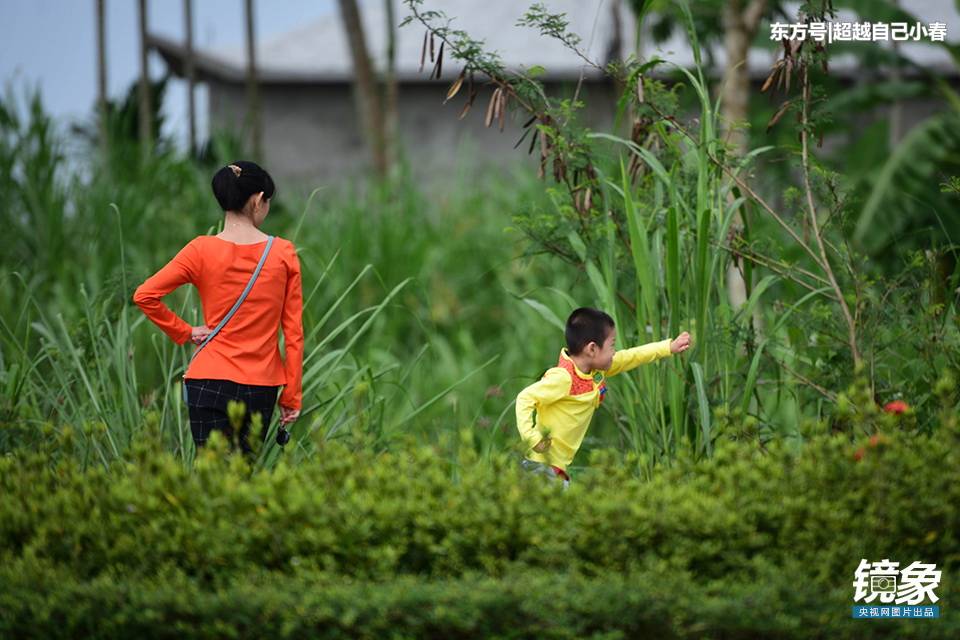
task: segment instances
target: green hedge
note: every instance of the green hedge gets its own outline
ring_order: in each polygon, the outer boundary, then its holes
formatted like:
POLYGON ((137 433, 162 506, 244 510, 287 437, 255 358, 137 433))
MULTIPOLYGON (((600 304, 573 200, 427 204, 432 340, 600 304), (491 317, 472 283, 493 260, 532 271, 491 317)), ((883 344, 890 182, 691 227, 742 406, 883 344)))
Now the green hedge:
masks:
MULTIPOLYGON (((871 638, 956 638, 960 632, 960 620, 951 615, 935 620, 851 620, 850 593, 845 587, 823 592, 808 580, 804 566, 766 567, 755 584, 733 579, 702 582, 685 573, 662 568, 639 573, 590 576, 531 571, 496 578, 474 575, 430 581, 407 575, 387 581, 373 582, 316 574, 255 573, 230 583, 214 586, 203 584, 178 572, 167 572, 151 579, 106 575, 88 581, 32 563, 20 563, 0 569, 6 587, 0 593, 0 636, 22 638, 403 638, 658 638, 811 638, 864 640, 871 638)), ((940 590, 941 599, 954 602, 958 592, 940 590)))
POLYGON ((140 450, 140 460, 106 470, 96 467, 83 471, 70 459, 51 466, 42 455, 0 459, 0 555, 37 555, 88 579, 109 567, 137 573, 172 566, 205 578, 241 573, 253 568, 290 572, 297 567, 376 580, 402 573, 443 577, 474 570, 497 575, 516 566, 575 569, 586 572, 619 571, 658 559, 708 578, 741 572, 758 553, 771 562, 802 557, 825 576, 851 575, 859 558, 882 554, 955 563, 960 552, 960 443, 955 433, 942 431, 939 438, 888 436, 876 447, 831 436, 810 440, 799 455, 779 446, 762 451, 753 446, 721 445, 710 462, 683 462, 645 482, 633 477, 625 464, 596 455, 591 472, 577 474, 568 492, 553 491, 537 478, 524 477, 509 459, 479 464, 467 452, 454 461, 426 447, 379 455, 333 445, 316 461, 250 477, 237 458, 224 461, 211 451, 190 471, 165 454, 140 450), (862 445, 868 453, 859 462, 853 455, 862 445))
POLYGON ((191 471, 167 455, 142 446, 129 464, 83 470, 69 458, 52 464, 42 453, 0 459, 0 586, 4 636, 64 637, 96 628, 98 636, 164 635, 159 622, 179 620, 199 636, 252 637, 267 633, 256 625, 269 624, 293 636, 322 628, 328 636, 393 637, 583 637, 602 630, 621 630, 627 638, 646 631, 657 637, 813 637, 810 624, 832 630, 826 637, 865 637, 894 629, 880 620, 849 621, 854 570, 861 559, 935 562, 944 573, 939 593, 944 619, 901 622, 896 634, 951 630, 952 576, 960 561, 960 435, 952 427, 931 438, 892 434, 871 440, 824 436, 811 439, 797 453, 786 447, 720 443, 711 461, 682 461, 647 480, 636 479, 620 456, 598 454, 565 493, 518 472, 514 460, 478 461, 469 443, 454 457, 422 445, 378 455, 333 444, 314 462, 250 476, 240 459, 208 449, 191 471))

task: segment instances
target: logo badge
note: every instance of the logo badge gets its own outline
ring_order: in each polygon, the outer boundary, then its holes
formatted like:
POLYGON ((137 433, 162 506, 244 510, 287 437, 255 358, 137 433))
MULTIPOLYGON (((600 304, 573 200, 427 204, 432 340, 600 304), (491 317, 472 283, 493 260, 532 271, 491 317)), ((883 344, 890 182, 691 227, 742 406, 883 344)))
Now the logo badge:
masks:
POLYGON ((900 568, 900 563, 884 559, 879 562, 871 562, 862 558, 859 565, 855 570, 853 586, 855 590, 854 599, 855 604, 852 608, 854 618, 904 617, 921 618, 939 618, 939 606, 933 606, 939 599, 935 592, 940 583, 941 573, 934 564, 928 564, 915 561, 905 568, 900 568))

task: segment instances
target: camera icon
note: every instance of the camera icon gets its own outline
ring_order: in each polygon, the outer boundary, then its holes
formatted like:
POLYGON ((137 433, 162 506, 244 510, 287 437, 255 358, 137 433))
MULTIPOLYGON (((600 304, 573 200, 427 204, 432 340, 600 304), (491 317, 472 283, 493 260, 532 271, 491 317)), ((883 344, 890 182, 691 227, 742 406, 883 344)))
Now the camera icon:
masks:
POLYGON ((875 593, 896 593, 896 577, 892 576, 871 576, 871 590, 875 593))

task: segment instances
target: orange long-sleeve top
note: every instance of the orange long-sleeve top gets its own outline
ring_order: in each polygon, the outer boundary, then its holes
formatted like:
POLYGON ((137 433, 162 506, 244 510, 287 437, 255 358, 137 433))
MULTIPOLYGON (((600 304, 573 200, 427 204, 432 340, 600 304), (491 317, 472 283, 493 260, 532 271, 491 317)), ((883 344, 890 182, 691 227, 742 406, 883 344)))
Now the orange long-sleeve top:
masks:
MULTIPOLYGON (((302 289, 300 265, 293 242, 277 237, 261 271, 248 296, 228 323, 195 357, 185 373, 186 379, 219 379, 254 385, 285 385, 277 402, 288 409, 300 409, 302 400, 302 369, 304 341, 302 323, 302 289), (283 331, 285 354, 281 360, 278 336, 279 328, 283 331)), ((192 327, 162 302, 162 298, 180 286, 191 282, 199 292, 205 325, 212 329, 222 320, 245 288, 267 243, 239 244, 213 236, 199 236, 190 241, 172 260, 137 288, 133 300, 147 316, 177 344, 183 344, 191 339, 192 327)))

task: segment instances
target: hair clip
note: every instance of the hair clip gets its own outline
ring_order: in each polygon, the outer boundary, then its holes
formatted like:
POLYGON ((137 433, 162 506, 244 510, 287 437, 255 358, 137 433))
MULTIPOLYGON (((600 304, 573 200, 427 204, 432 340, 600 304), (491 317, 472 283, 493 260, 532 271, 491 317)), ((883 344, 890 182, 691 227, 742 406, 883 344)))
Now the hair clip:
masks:
POLYGON ((242 171, 241 167, 238 166, 234 164, 231 164, 227 167, 232 170, 232 171, 236 177, 240 177, 242 171))

